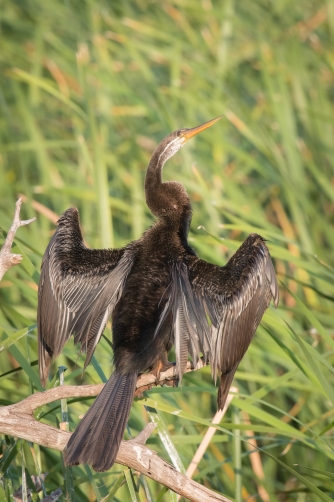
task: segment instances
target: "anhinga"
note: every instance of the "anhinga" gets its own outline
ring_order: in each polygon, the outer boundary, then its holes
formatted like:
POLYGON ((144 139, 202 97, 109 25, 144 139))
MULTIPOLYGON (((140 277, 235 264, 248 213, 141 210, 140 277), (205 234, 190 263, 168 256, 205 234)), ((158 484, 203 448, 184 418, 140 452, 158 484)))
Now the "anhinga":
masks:
POLYGON ((57 357, 71 334, 86 353, 85 368, 89 362, 110 316, 112 321, 114 360, 114 372, 72 435, 67 446, 66 461, 68 465, 90 463, 96 471, 105 471, 113 465, 121 442, 133 399, 138 375, 148 371, 158 371, 168 365, 167 352, 175 345, 177 372, 181 381, 189 353, 195 363, 202 353, 210 362, 214 378, 220 377, 217 406, 222 410, 236 370, 250 343, 264 313, 272 298, 276 307, 278 300, 278 287, 269 252, 262 237, 252 233, 223 268, 199 259, 187 241, 192 212, 190 201, 185 189, 179 182, 162 182, 163 166, 189 139, 215 123, 218 118, 194 128, 178 130, 165 137, 154 151, 146 173, 145 190, 147 205, 157 220, 140 238, 121 249, 93 250, 85 247, 80 228, 78 211, 74 207, 65 211, 58 221, 58 227, 44 255, 39 290, 38 321, 40 378, 44 386, 48 376, 51 359, 57 357))

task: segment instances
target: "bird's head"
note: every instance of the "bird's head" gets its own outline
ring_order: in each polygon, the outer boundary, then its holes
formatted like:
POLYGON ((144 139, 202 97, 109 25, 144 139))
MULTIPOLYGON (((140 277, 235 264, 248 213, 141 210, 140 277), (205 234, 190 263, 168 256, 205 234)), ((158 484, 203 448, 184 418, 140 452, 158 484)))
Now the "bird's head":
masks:
POLYGON ((167 160, 173 156, 182 146, 194 136, 215 124, 221 117, 218 117, 193 128, 187 128, 176 130, 165 137, 159 144, 152 156, 146 173, 145 186, 146 201, 148 206, 154 215, 161 218, 171 217, 176 220, 177 216, 182 217, 186 213, 191 212, 191 208, 189 199, 185 189, 180 183, 174 182, 162 182, 162 172, 163 166, 167 160))

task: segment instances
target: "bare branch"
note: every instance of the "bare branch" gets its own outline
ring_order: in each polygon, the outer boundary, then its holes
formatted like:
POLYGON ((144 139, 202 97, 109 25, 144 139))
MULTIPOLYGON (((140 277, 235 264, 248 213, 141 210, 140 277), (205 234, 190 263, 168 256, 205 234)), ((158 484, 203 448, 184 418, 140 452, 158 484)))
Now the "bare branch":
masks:
MULTIPOLYGON (((18 406, 21 412, 32 414, 34 410, 41 406, 45 405, 60 399, 82 397, 94 397, 98 395, 104 386, 102 382, 101 384, 97 384, 76 386, 70 386, 66 385, 57 387, 40 393, 33 394, 22 401, 16 404, 11 405, 6 408, 10 409, 16 409, 18 406)), ((144 374, 139 377, 137 381, 136 388, 141 389, 144 387, 162 385, 167 382, 175 380, 178 380, 178 376, 175 365, 174 365, 165 372, 161 372, 158 381, 154 374, 144 374)), ((204 358, 200 358, 195 368, 192 367, 192 363, 188 361, 186 368, 184 372, 185 373, 200 369, 206 365, 204 358)))
POLYGON ((22 203, 22 199, 20 197, 16 203, 16 207, 13 222, 9 231, 8 232, 5 242, 0 251, 0 281, 6 272, 6 271, 13 266, 19 264, 22 260, 22 256, 18 254, 11 253, 11 249, 17 229, 22 226, 26 225, 34 221, 37 218, 33 218, 28 220, 20 220, 20 211, 22 203))
MULTIPOLYGON (((62 451, 65 449, 71 433, 57 429, 36 420, 33 415, 34 410, 43 405, 63 398, 91 396, 97 395, 103 389, 103 384, 98 385, 74 386, 60 386, 56 388, 32 395, 20 402, 0 409, 0 433, 6 434, 36 443, 42 446, 62 451)), ((129 441, 122 441, 117 457, 116 462, 132 468, 162 484, 187 499, 194 502, 231 502, 229 499, 206 488, 177 471, 173 466, 161 458, 153 451, 143 445, 154 428, 149 424, 137 438, 129 441)), ((143 375, 138 379, 137 388, 140 388, 170 380, 176 379, 174 367, 161 374, 158 382, 154 375, 143 375)), ((191 366, 188 362, 187 371, 191 371, 191 366)), ((198 364, 203 367, 203 360, 198 364)))
MULTIPOLYGON (((35 200, 30 200, 31 207, 37 212, 39 213, 45 217, 50 221, 56 225, 58 221, 59 217, 59 215, 50 209, 46 206, 35 200)), ((24 194, 19 194, 19 195, 23 202, 27 202, 27 198, 24 194)))
POLYGON ((132 441, 138 444, 144 445, 152 433, 154 429, 155 429, 157 424, 153 422, 149 422, 145 427, 138 435, 136 438, 132 439, 132 441))

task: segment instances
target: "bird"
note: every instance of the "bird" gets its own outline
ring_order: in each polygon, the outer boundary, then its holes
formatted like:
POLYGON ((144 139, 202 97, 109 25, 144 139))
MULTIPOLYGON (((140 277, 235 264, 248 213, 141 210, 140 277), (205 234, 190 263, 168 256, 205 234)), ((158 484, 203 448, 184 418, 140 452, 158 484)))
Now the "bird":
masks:
POLYGON ((168 354, 174 344, 176 361, 176 372, 180 383, 190 355, 194 365, 200 356, 210 362, 213 378, 219 381, 218 408, 223 409, 236 369, 247 350, 264 313, 272 300, 276 308, 279 300, 278 285, 270 254, 265 239, 255 233, 250 234, 224 267, 201 260, 187 242, 192 215, 191 203, 185 188, 177 181, 162 181, 163 165, 191 138, 215 124, 220 116, 196 127, 180 129, 166 136, 155 149, 146 171, 145 184, 146 204, 155 218, 153 225, 138 239, 119 249, 88 249, 84 243, 77 208, 66 209, 58 221, 58 226, 43 256, 38 296, 38 312, 37 316, 40 378, 44 387, 47 382, 51 361, 59 355, 68 339, 73 335, 75 344, 79 343, 86 356, 84 367, 88 365, 110 316, 112 320, 113 372, 106 384, 71 436, 66 448, 65 461, 67 465, 90 464, 95 471, 106 471, 114 464, 129 416, 138 376, 146 372, 159 372, 169 367, 168 354))

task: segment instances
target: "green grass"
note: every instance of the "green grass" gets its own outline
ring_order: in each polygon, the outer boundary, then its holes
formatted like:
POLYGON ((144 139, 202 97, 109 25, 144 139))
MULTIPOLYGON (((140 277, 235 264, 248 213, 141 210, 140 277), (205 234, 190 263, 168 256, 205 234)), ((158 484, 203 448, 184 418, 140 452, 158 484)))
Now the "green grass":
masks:
MULTIPOLYGON (((332 1, 257 0, 253 2, 206 0, 143 1, 61 0, 0 1, 0 227, 9 229, 18 193, 28 197, 22 210, 23 218, 37 217, 37 222, 18 230, 16 251, 25 254, 23 264, 8 271, 0 285, 0 406, 15 402, 40 389, 37 371, 36 317, 38 274, 41 258, 55 227, 42 207, 59 214, 72 205, 79 208, 85 239, 91 247, 118 247, 138 237, 153 221, 145 203, 143 188, 145 170, 154 146, 171 130, 193 126, 224 113, 224 119, 192 141, 166 165, 164 177, 182 182, 189 192, 194 212, 189 242, 202 258, 223 265, 249 232, 260 232, 267 240, 282 287, 279 311, 269 309, 235 377, 239 392, 215 434, 222 440, 212 441, 194 476, 200 483, 239 501, 257 493, 260 485, 268 492, 270 502, 290 501, 305 502, 334 499, 333 463, 334 281, 334 156, 333 137, 334 61, 334 5, 332 1), (259 446, 264 478, 256 480, 247 441, 252 430, 259 446)), ((145 405, 155 408, 162 431, 153 433, 150 444, 163 457, 187 467, 216 409, 216 393, 208 368, 185 376, 182 389, 158 388, 149 392, 148 400, 134 403, 128 429, 134 437, 149 420, 145 405), (180 459, 170 459, 163 444, 174 443, 180 459)), ((32 475, 49 472, 45 480, 46 494, 65 484, 60 453, 3 436, 1 440, 0 477, 0 501, 6 501, 22 482, 22 464, 29 488, 32 475)), ((156 484, 117 465, 109 472, 99 475, 82 466, 73 469, 74 500, 87 501, 101 500, 140 501, 175 499, 156 484)), ((101 382, 100 375, 111 375, 111 349, 103 338, 95 353, 102 372, 91 364, 81 379, 82 360, 70 341, 52 369, 55 377, 59 365, 67 366, 66 384, 101 382)), ((92 401, 88 399, 69 403, 71 431, 92 401)), ((58 401, 42 409, 42 420, 57 427, 62 417, 58 401)), ((34 492, 33 502, 43 497, 34 492)))

